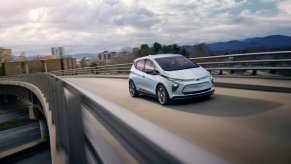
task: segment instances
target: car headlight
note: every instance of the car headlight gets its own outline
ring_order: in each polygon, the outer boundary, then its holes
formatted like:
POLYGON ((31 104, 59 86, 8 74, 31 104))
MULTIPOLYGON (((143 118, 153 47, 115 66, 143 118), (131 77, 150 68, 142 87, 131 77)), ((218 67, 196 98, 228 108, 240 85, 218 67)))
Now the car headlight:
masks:
POLYGON ((182 81, 183 80, 179 79, 171 78, 167 77, 168 80, 174 83, 178 83, 182 81))
POLYGON ((209 72, 208 78, 209 76, 209 79, 213 85, 214 83, 214 81, 212 76, 209 72))
POLYGON ((177 79, 164 76, 162 77, 164 77, 170 81, 172 82, 172 92, 175 92, 179 87, 179 82, 183 81, 181 79, 177 79))
POLYGON ((210 72, 208 76, 211 81, 213 78, 211 74, 210 75, 210 72))
POLYGON ((174 82, 172 82, 172 92, 174 92, 179 88, 179 84, 174 82))

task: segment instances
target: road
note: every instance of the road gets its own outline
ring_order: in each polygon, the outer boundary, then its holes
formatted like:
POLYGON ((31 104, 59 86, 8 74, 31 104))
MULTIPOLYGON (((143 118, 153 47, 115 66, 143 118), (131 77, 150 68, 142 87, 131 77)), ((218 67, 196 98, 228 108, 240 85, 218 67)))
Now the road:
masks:
POLYGON ((27 108, 23 108, 21 109, 20 109, 16 111, 3 114, 0 115, 0 123, 1 123, 15 119, 15 118, 27 115, 28 118, 28 113, 27 108))
POLYGON ((94 93, 113 102, 179 136, 232 163, 291 163, 291 94, 270 92, 244 90, 223 88, 217 88, 213 97, 209 99, 192 100, 177 102, 171 105, 165 106, 160 105, 157 100, 149 97, 143 96, 136 98, 131 98, 128 92, 128 81, 124 79, 96 78, 67 78, 66 80, 70 81, 89 91, 94 93))
POLYGON ((30 142, 33 141, 37 140, 41 138, 39 123, 37 122, 38 123, 33 123, 23 126, 15 128, 2 131, 0 131, 0 153, 4 151, 30 142))

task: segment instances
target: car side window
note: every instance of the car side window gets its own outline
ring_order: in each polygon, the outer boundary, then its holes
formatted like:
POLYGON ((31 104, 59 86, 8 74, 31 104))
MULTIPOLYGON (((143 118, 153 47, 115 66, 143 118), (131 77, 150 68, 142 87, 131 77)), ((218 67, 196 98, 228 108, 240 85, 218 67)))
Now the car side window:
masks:
POLYGON ((145 72, 154 71, 155 67, 154 63, 150 60, 146 60, 145 67, 145 72))
POLYGON ((136 69, 141 70, 139 71, 144 71, 145 60, 141 60, 137 61, 136 65, 136 69))

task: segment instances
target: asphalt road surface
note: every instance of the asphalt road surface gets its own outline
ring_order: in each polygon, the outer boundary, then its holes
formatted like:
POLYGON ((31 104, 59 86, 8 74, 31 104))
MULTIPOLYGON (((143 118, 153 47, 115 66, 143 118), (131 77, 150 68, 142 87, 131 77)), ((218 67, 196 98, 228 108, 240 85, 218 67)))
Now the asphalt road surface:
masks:
POLYGON ((0 153, 6 150, 8 150, 27 143, 37 140, 41 138, 39 123, 37 122, 38 123, 33 123, 23 126, 15 128, 2 131, 0 131, 0 153))
POLYGON ((20 109, 16 111, 3 114, 0 115, 0 123, 1 123, 15 119, 15 118, 27 115, 28 118, 28 113, 27 108, 23 108, 21 109, 20 109))
POLYGON ((128 94, 128 80, 124 79, 96 78, 68 78, 67 80, 72 82, 87 90, 113 102, 146 119, 160 126, 216 155, 232 163, 291 163, 291 94, 233 89, 223 88, 217 88, 214 96, 209 99, 195 99, 184 101, 180 101, 170 105, 164 106, 160 105, 156 99, 144 96, 133 98, 128 94))

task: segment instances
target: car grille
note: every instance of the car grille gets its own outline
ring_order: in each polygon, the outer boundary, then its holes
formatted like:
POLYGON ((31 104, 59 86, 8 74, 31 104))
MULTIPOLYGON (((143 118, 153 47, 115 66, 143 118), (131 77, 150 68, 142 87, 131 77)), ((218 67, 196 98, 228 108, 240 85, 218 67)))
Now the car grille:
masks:
POLYGON ((183 90, 182 92, 185 94, 191 94, 203 92, 207 91, 211 89, 211 85, 210 82, 205 82, 201 83, 195 84, 186 85, 183 90))

